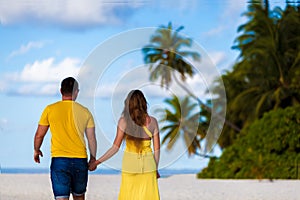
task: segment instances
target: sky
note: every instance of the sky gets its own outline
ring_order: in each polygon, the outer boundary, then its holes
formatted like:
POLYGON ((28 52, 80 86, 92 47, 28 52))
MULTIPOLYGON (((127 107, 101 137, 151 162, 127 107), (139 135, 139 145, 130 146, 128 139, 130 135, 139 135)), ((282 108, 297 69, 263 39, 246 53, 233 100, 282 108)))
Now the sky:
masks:
MULTIPOLYGON (((156 29, 162 25, 167 26, 170 21, 174 29, 184 26, 180 33, 185 36, 191 38, 194 44, 193 49, 200 53, 202 66, 210 66, 204 70, 198 70, 195 76, 187 80, 188 86, 200 97, 210 97, 204 92, 215 77, 230 69, 238 56, 239 52, 231 49, 238 34, 237 27, 248 20, 241 15, 247 10, 248 1, 244 0, 189 0, 88 0, 84 1, 74 0, 14 0, 10 1, 0 0, 0 150, 0 168, 48 168, 50 160, 50 132, 46 136, 42 148, 44 155, 40 165, 33 162, 33 139, 41 113, 46 105, 60 100, 59 87, 62 79, 69 76, 73 76, 79 80, 80 90, 78 101, 89 108, 93 114, 97 124, 98 156, 102 154, 112 143, 115 133, 117 120, 121 113, 125 95, 132 89, 138 88, 144 91, 149 104, 149 112, 156 117, 160 116, 154 111, 158 108, 165 108, 164 99, 172 94, 178 93, 179 89, 174 86, 167 90, 160 87, 158 82, 149 82, 149 72, 143 61, 141 48, 149 43, 149 39, 156 29)), ((170 152, 163 146, 160 168, 174 168, 201 169, 207 164, 207 160, 194 156, 188 157, 182 141, 180 139, 175 148, 170 152)), ((106 163, 104 167, 119 169, 121 155, 117 155, 113 160, 106 163)), ((271 7, 279 6, 283 8, 284 0, 270 1, 271 7)))

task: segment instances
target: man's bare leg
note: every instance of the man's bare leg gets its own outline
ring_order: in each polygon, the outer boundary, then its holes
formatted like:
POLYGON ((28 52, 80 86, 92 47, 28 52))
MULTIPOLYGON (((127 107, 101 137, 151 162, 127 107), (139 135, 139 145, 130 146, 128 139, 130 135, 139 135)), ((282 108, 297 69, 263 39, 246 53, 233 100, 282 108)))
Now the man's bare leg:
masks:
POLYGON ((56 200, 69 200, 69 198, 56 198, 56 200))
POLYGON ((84 194, 80 196, 77 196, 73 195, 73 199, 76 200, 85 200, 85 194, 84 194))

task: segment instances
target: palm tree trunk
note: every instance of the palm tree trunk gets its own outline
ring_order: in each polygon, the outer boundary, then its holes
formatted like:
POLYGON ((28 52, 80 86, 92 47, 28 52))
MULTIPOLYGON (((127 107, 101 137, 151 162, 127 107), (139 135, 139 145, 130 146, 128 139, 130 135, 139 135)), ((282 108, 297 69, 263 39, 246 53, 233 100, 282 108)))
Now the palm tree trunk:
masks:
POLYGON ((264 0, 264 1, 263 5, 264 3, 263 7, 267 16, 269 16, 269 0, 264 0))

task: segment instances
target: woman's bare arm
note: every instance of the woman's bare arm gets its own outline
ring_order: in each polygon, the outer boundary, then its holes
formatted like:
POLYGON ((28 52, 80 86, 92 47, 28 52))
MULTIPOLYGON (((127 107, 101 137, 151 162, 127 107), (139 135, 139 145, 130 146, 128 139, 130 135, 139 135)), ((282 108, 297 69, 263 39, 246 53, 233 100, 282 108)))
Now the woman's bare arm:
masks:
POLYGON ((123 140, 124 136, 124 120, 125 119, 121 118, 118 123, 116 136, 114 140, 113 144, 102 156, 89 166, 90 170, 92 170, 96 168, 97 166, 98 165, 105 161, 109 159, 117 153, 123 140))
POLYGON ((154 118, 153 117, 155 125, 153 139, 154 155, 155 160, 157 168, 158 168, 159 161, 160 157, 160 138, 158 124, 156 119, 154 118))

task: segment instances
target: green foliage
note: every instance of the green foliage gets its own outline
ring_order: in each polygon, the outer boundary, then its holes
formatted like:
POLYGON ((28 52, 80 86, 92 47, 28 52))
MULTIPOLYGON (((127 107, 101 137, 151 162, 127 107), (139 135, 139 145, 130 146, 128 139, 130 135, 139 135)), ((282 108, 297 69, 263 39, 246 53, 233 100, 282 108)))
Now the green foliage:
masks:
POLYGON ((179 137, 182 137, 188 150, 189 155, 196 154, 197 150, 200 149, 200 142, 204 137, 205 133, 200 129, 198 129, 200 116, 199 115, 198 107, 197 103, 190 98, 185 96, 182 100, 175 96, 171 96, 173 97, 165 99, 165 103, 166 103, 168 107, 164 109, 157 110, 158 114, 159 112, 161 116, 160 122, 164 123, 160 130, 163 136, 162 140, 162 144, 167 144, 167 149, 172 149, 174 145, 178 140, 179 137))
POLYGON ((208 167, 198 174, 198 178, 254 178, 261 179, 265 178, 272 179, 300 179, 300 106, 295 106, 284 109, 278 109, 267 113, 259 120, 257 120, 247 128, 243 129, 240 136, 233 145, 225 149, 220 158, 214 158, 210 160, 208 167))
MULTIPOLYGON (((247 131, 240 132, 241 129, 247 129, 255 120, 259 119, 267 112, 300 104, 300 17, 299 6, 291 6, 287 3, 285 11, 278 8, 270 11, 268 1, 257 3, 251 1, 245 14, 250 20, 238 28, 239 35, 236 39, 233 48, 240 51, 240 55, 232 70, 225 73, 221 80, 217 80, 212 87, 213 94, 213 107, 218 108, 218 112, 226 114, 225 125, 217 144, 226 151, 238 152, 243 159, 244 153, 253 152, 251 148, 241 152, 231 147, 238 138, 242 138, 247 135, 247 131), (225 107, 223 91, 223 82, 226 90, 227 104, 225 107)), ((207 129, 210 124, 211 106, 200 99, 190 91, 184 84, 187 77, 194 75, 193 67, 183 58, 190 57, 199 61, 200 55, 196 52, 182 50, 191 47, 193 41, 178 34, 183 28, 182 26, 174 31, 171 22, 166 26, 159 27, 150 39, 150 44, 145 46, 142 50, 144 57, 144 63, 149 64, 150 80, 160 80, 162 86, 169 87, 173 80, 193 98, 200 105, 200 111, 194 115, 201 118, 191 120, 190 116, 180 112, 181 106, 186 106, 174 98, 165 101, 172 108, 164 110, 167 116, 164 120, 169 123, 161 129, 165 134, 163 141, 170 150, 181 134, 184 138, 189 154, 197 154, 200 149, 200 142, 205 139, 206 144, 204 150, 209 149, 220 134, 205 138, 207 129), (194 126, 198 122, 198 131, 191 131, 190 127, 194 126), (181 75, 181 81, 178 80, 176 74, 181 75)), ((264 162, 264 153, 256 155, 257 165, 249 171, 242 167, 246 161, 251 168, 251 159, 240 162, 235 162, 231 167, 238 178, 241 173, 244 177, 246 172, 257 178, 273 164, 264 162)), ((183 108, 188 112, 192 113, 195 106, 183 108)), ((212 159, 211 163, 219 163, 218 159, 212 159)), ((233 176, 229 171, 223 175, 233 176)), ((263 134, 259 140, 265 141, 263 134)))
POLYGON ((154 81, 160 79, 161 84, 162 88, 164 86, 169 87, 172 81, 172 76, 175 71, 179 73, 183 81, 186 81, 187 75, 191 77, 193 76, 194 72, 192 65, 185 61, 184 57, 190 57, 194 60, 200 60, 200 55, 196 52, 185 50, 181 50, 185 48, 190 48, 192 44, 192 39, 181 36, 179 32, 185 27, 181 26, 174 31, 171 21, 167 26, 161 26, 158 28, 150 39, 150 44, 143 47, 142 52, 144 55, 144 63, 149 64, 150 76, 150 80, 154 81))
MULTIPOLYGON (((260 4, 249 4, 248 11, 244 14, 249 18, 248 22, 240 26, 238 30, 242 34, 237 37, 233 48, 240 51, 240 55, 237 63, 233 66, 233 70, 225 73, 222 77, 223 82, 225 86, 227 98, 227 119, 239 127, 244 128, 251 124, 253 121, 262 117, 264 113, 279 108, 283 108, 300 104, 300 20, 300 15, 299 8, 295 6, 287 6, 285 10, 277 8, 271 11, 267 10, 260 4)), ((228 147, 233 144, 240 133, 227 126, 226 125, 219 141, 219 145, 223 148, 228 147)), ((218 95, 217 83, 215 91, 218 95)))

